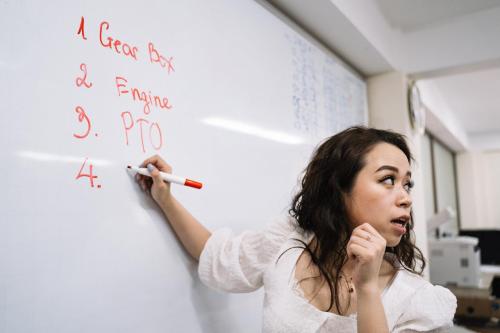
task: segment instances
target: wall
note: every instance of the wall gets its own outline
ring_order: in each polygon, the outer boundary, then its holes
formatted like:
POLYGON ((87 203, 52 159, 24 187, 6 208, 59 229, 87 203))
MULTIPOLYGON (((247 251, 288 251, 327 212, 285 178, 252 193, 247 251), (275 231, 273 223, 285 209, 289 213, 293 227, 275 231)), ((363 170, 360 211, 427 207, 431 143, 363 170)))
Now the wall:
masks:
POLYGON ((500 196, 500 175, 497 170, 500 170, 500 151, 487 151, 485 152, 465 152, 457 155, 457 171, 461 225, 462 229, 472 229, 489 228, 500 229, 500 205, 498 205, 498 199, 500 196))
POLYGON ((419 80, 417 83, 421 96, 422 101, 425 106, 426 114, 426 129, 453 151, 464 151, 469 150, 470 146, 467 134, 462 127, 460 123, 455 116, 452 109, 441 95, 431 80, 419 80))

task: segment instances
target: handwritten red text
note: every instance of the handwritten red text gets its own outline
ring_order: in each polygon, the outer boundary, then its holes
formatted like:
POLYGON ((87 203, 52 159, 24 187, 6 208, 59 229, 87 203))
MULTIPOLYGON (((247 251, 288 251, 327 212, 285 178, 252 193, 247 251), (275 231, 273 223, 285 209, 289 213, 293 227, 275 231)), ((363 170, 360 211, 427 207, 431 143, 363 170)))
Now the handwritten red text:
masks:
POLYGON ((166 68, 167 69, 167 73, 169 74, 174 71, 175 71, 173 65, 173 57, 168 57, 168 58, 162 55, 155 49, 154 45, 151 41, 148 45, 148 50, 151 64, 152 63, 159 63, 162 68, 166 68))
POLYGON ((162 149, 163 142, 163 138, 161 129, 158 123, 154 122, 150 123, 147 119, 141 118, 137 118, 134 122, 134 119, 132 115, 129 111, 121 112, 122 121, 125 133, 126 145, 129 146, 129 131, 133 129, 135 125, 139 124, 139 136, 141 144, 142 151, 146 153, 146 148, 144 142, 144 132, 143 125, 149 125, 149 131, 148 136, 150 145, 156 150, 162 149))
POLYGON ((128 80, 123 77, 117 76, 115 79, 116 87, 118 92, 118 96, 121 96, 125 94, 131 94, 133 100, 138 101, 144 103, 143 111, 147 116, 151 111, 151 106, 158 108, 167 110, 173 108, 169 101, 168 97, 163 97, 156 95, 152 94, 149 90, 147 94, 146 91, 136 88, 127 88, 128 80))
POLYGON ((101 45, 106 48, 113 49, 116 53, 125 55, 125 56, 133 58, 135 60, 137 60, 137 56, 138 48, 134 46, 132 46, 127 43, 121 41, 121 40, 110 37, 104 38, 103 33, 103 29, 107 31, 109 28, 109 22, 103 21, 100 25, 100 32, 99 36, 101 45))

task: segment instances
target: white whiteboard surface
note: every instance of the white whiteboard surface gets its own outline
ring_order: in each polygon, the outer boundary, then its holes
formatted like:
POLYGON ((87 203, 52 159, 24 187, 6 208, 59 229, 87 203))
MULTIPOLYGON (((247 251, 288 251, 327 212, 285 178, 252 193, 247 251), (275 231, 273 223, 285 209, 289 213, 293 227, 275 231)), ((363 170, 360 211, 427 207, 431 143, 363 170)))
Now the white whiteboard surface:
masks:
POLYGON ((249 228, 260 229, 288 208, 300 174, 316 145, 324 138, 348 126, 367 123, 365 84, 335 59, 259 3, 251 1, 28 1, 0 0, 0 140, 2 151, 2 178, 0 230, 0 332, 260 332, 263 292, 243 295, 222 294, 205 288, 198 280, 195 263, 188 257, 151 199, 144 195, 125 171, 126 164, 138 164, 152 154, 161 154, 174 167, 174 173, 204 182, 203 190, 173 186, 174 195, 211 230, 226 226, 238 231, 249 228), (144 112, 144 104, 122 90, 134 88, 168 102, 144 112), (147 48, 151 42, 153 61, 161 54, 171 67, 152 62, 147 48), (85 161, 81 174, 89 173, 92 164, 93 185, 88 177, 76 178, 85 161), (100 26, 104 43, 113 38, 111 48, 100 44, 100 26), (122 54, 137 47, 136 59, 122 54), (82 20, 85 39, 79 30, 82 20), (141 142, 141 123, 144 146, 141 142))

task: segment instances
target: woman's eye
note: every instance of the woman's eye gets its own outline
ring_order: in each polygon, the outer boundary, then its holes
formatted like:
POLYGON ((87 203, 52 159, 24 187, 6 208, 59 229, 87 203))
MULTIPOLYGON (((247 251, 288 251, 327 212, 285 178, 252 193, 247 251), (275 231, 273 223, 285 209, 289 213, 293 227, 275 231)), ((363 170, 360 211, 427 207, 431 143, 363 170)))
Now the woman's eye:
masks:
MULTIPOLYGON (((393 176, 389 176, 382 179, 381 182, 387 185, 395 186, 395 177, 393 176)), ((407 192, 409 193, 414 186, 414 182, 412 181, 408 181, 410 182, 405 183, 403 187, 404 187, 407 192)))
POLYGON ((388 176, 390 177, 383 178, 381 182, 388 185, 394 185, 395 183, 395 178, 392 176, 388 176))
POLYGON ((414 182, 412 181, 409 182, 405 184, 405 187, 407 191, 408 192, 412 191, 411 190, 414 186, 414 182))

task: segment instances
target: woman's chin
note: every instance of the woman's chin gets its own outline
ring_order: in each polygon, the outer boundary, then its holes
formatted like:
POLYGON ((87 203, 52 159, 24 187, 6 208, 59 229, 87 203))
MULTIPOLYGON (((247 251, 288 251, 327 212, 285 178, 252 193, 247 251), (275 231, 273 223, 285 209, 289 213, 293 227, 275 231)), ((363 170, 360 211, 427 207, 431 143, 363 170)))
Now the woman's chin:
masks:
POLYGON ((395 247, 400 244, 401 238, 402 237, 397 237, 391 236, 393 237, 387 237, 386 240, 386 247, 395 247))

